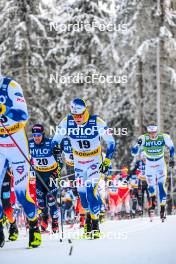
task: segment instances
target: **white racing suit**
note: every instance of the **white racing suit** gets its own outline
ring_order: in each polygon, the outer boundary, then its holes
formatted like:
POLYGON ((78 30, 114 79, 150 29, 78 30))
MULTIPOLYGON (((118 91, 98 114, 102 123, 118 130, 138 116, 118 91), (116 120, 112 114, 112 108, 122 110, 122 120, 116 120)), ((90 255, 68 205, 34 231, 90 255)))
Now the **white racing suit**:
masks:
POLYGON ((167 134, 162 133, 158 133, 158 135, 156 139, 151 139, 148 134, 149 133, 146 133, 138 138, 137 144, 132 148, 132 154, 134 155, 138 155, 140 151, 144 151, 145 152, 146 160, 145 172, 150 196, 151 197, 156 195, 156 184, 158 184, 159 190, 160 205, 165 205, 166 203, 166 197, 167 193, 165 185, 167 176, 167 170, 164 158, 164 154, 165 146, 169 147, 170 153, 170 157, 173 158, 174 156, 174 146, 172 141, 169 135, 167 134))
POLYGON ((167 192, 166 188, 167 170, 166 164, 164 159, 163 157, 160 159, 155 161, 151 161, 147 159, 146 160, 146 177, 148 185, 148 188, 150 196, 152 196, 156 195, 156 185, 158 184, 159 191, 160 205, 165 205, 166 203, 166 198, 167 192))
POLYGON ((101 144, 100 139, 103 138, 107 145, 106 157, 111 159, 115 148, 115 142, 106 125, 103 120, 95 115, 90 116, 86 124, 79 126, 78 127, 71 115, 69 115, 65 118, 64 118, 57 128, 56 134, 53 139, 53 145, 55 142, 60 143, 65 134, 69 136, 73 150, 74 164, 75 176, 78 183, 79 180, 79 184, 77 189, 79 193, 81 199, 81 203, 84 209, 91 214, 91 219, 97 219, 100 212, 101 207, 104 197, 104 181, 103 177, 99 171, 99 168, 102 162, 101 148, 101 144))
MULTIPOLYGON (((28 163, 8 134, 5 129, 6 128, 11 136, 12 136, 26 156, 29 158, 28 143, 25 131, 25 126, 28 119, 28 115, 26 103, 23 94, 22 90, 19 84, 13 80, 3 77, 5 78, 0 79, 0 103, 6 107, 6 111, 1 115, 0 119, 5 127, 4 129, 0 122, 0 192, 2 185, 3 181, 6 171, 8 163, 9 162, 13 171, 14 179, 14 187, 17 198, 19 202, 23 207, 27 217, 31 220, 35 219, 36 215, 36 209, 35 204, 29 194, 29 171, 30 167, 28 163)), ((0 200, 0 222, 2 219, 2 204, 0 200)))

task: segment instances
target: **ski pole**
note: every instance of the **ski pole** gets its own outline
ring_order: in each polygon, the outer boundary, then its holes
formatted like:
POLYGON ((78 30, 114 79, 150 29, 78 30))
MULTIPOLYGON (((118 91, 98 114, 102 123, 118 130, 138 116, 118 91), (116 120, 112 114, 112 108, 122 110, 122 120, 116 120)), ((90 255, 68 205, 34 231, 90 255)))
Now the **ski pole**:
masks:
POLYGON ((170 182, 171 186, 170 189, 171 199, 172 211, 173 209, 174 203, 174 199, 173 194, 174 196, 173 185, 173 168, 171 168, 170 171, 170 182))
MULTIPOLYGON (((59 162, 60 160, 59 159, 57 160, 58 164, 57 171, 58 175, 58 179, 59 193, 59 197, 60 209, 61 225, 61 235, 60 242, 62 242, 64 237, 63 221, 63 217, 62 202, 62 197, 61 190, 62 192, 61 185, 61 168, 60 170, 59 162)), ((69 253, 70 256, 72 254, 73 246, 71 246, 69 253)), ((68 243, 72 243, 71 239, 68 239, 68 243)))
POLYGON ((62 197, 61 190, 62 192, 61 185, 61 171, 59 166, 58 164, 57 170, 58 176, 58 180, 59 194, 59 198, 60 210, 61 224, 61 234, 62 238, 60 238, 60 242, 62 242, 64 236, 63 233, 64 232, 63 229, 63 218, 62 203, 62 197))

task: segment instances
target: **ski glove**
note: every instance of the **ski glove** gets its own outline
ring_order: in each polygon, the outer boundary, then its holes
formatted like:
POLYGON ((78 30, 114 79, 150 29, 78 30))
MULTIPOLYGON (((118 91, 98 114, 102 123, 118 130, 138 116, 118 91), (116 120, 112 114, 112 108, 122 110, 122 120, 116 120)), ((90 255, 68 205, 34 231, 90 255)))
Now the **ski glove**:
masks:
POLYGON ((57 170, 53 172, 51 176, 53 179, 57 179, 58 177, 58 171, 57 170))
POLYGON ((61 168, 61 170, 63 166, 62 157, 62 151, 60 147, 59 146, 55 146, 52 150, 52 153, 54 157, 59 164, 59 165, 61 168))
POLYGON ((143 145, 142 144, 142 139, 140 139, 142 138, 138 139, 137 144, 139 146, 143 145))
POLYGON ((62 154, 62 150, 57 146, 55 146, 52 151, 53 155, 60 156, 62 154))
POLYGON ((175 164, 174 158, 170 158, 169 163, 169 167, 173 168, 175 164))
POLYGON ((100 168, 99 168, 101 173, 106 173, 108 170, 111 164, 111 160, 107 158, 105 158, 105 159, 100 166, 100 168))
POLYGON ((6 106, 4 104, 0 104, 0 115, 1 115, 5 114, 6 110, 6 106))

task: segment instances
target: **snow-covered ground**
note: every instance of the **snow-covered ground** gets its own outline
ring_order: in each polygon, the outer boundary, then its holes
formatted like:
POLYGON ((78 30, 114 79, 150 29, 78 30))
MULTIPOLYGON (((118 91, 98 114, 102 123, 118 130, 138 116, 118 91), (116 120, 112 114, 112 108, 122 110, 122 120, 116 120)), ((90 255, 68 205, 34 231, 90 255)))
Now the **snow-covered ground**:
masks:
MULTIPOLYGON (((112 263, 125 264, 171 264, 176 263, 176 216, 169 216, 164 224, 160 222, 159 218, 155 218, 153 222, 149 222, 149 219, 143 218, 131 220, 113 221, 108 221, 101 225, 104 238, 97 240, 80 240, 76 239, 77 235, 72 241, 73 249, 71 257, 69 254, 70 250, 70 245, 67 240, 62 243, 60 243, 58 238, 47 235, 43 235, 43 242, 41 247, 36 249, 26 249, 28 241, 28 236, 26 237, 24 232, 21 231, 20 238, 17 242, 7 242, 4 247, 5 248, 0 249, 0 264, 10 264, 29 264, 42 263, 53 264, 57 263, 64 264, 91 264, 101 264, 105 263, 108 264, 112 263)), ((72 232, 73 230, 69 229, 65 231, 72 232)))

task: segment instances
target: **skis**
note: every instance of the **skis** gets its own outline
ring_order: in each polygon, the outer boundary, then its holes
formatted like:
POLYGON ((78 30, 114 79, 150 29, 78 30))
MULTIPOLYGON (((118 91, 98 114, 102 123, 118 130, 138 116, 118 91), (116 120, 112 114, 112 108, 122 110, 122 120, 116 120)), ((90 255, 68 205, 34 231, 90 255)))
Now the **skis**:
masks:
MULTIPOLYGON (((154 212, 152 209, 149 214, 150 222, 153 222, 154 220, 154 215, 155 217, 154 212)), ((160 216, 161 221, 162 223, 165 222, 166 218, 166 216, 161 216, 163 217, 160 216)))

